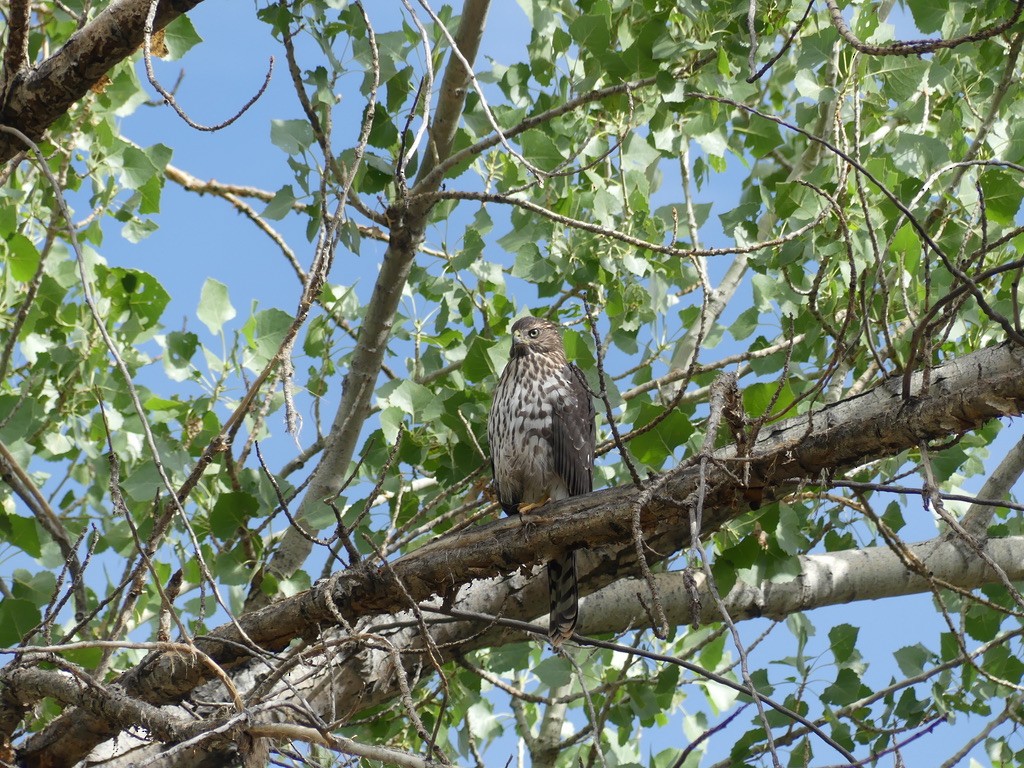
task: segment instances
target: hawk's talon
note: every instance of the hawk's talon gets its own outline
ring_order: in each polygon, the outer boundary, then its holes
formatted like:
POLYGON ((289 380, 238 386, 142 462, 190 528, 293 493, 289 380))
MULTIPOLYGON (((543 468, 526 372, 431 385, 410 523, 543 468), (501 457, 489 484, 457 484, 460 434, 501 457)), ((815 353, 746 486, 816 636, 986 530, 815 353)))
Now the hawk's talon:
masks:
POLYGON ((549 497, 546 496, 538 502, 526 503, 521 503, 518 507, 518 511, 520 515, 524 515, 542 507, 551 501, 549 497))

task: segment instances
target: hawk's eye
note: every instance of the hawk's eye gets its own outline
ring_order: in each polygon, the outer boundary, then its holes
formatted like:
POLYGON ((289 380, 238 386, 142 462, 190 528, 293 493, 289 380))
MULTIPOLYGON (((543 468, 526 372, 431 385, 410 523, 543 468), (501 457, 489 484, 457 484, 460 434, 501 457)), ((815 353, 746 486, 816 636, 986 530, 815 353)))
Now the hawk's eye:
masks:
POLYGON ((534 339, 538 337, 539 333, 539 329, 535 328, 528 330, 528 336, 532 339, 534 339))

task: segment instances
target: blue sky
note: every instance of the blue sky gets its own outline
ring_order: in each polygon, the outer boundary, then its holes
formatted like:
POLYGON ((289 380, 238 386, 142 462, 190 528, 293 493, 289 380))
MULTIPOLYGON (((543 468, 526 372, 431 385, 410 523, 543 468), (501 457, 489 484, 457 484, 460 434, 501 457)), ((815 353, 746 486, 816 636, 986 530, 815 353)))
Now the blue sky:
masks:
MULTIPOLYGON (((164 318, 169 331, 185 323, 218 351, 219 345, 194 317, 204 279, 211 276, 227 284, 241 325, 252 302, 293 313, 300 286, 274 244, 224 201, 187 192, 167 182, 157 232, 136 245, 120 238, 112 220, 101 253, 110 263, 142 269, 157 276, 174 298, 164 318)), ((270 120, 302 118, 283 60, 279 58, 268 92, 236 124, 216 133, 195 132, 166 107, 142 107, 123 120, 124 135, 143 146, 161 142, 174 149, 173 164, 198 177, 274 190, 293 181, 286 155, 270 142, 270 120)), ((255 18, 253 4, 203 2, 189 15, 204 42, 179 62, 158 65, 158 74, 169 88, 182 67, 186 76, 176 96, 183 108, 199 123, 217 123, 234 113, 262 83, 269 57, 280 53, 266 26, 255 18)), ((809 615, 819 630, 807 653, 827 653, 829 626, 846 622, 861 626, 860 647, 871 666, 864 678, 875 687, 900 674, 891 661, 894 650, 922 639, 933 648, 944 626, 926 595, 823 609, 809 615)), ((493 4, 481 53, 506 64, 519 59, 528 33, 527 19, 517 4, 506 1, 493 4)), ((335 282, 354 285, 364 301, 370 293, 384 245, 367 241, 359 256, 339 252, 331 279, 335 282)), ((910 764, 932 765, 939 742, 955 749, 982 724, 965 722, 940 728, 936 735, 905 751, 910 764)), ((340 120, 337 131, 355 141, 362 104, 356 79, 343 84, 349 119, 340 120)), ((931 538, 937 532, 930 513, 912 505, 905 513, 912 526, 904 534, 910 540, 931 538)), ((728 174, 702 196, 716 202, 716 211, 727 210, 737 194, 728 174)), ((283 234, 307 267, 313 251, 293 221, 280 222, 283 234)), ((779 643, 768 642, 751 662, 756 666, 791 652, 787 630, 778 627, 779 643)), ((283 433, 264 448, 276 467, 292 455, 295 446, 283 433)), ((400 3, 366 3, 372 20, 383 30, 400 3)), ((713 752, 720 755, 747 726, 747 717, 740 717, 741 724, 713 739, 713 752)), ((1021 436, 1020 423, 1007 426, 997 446, 1008 446, 1021 436)), ((702 237, 708 245, 722 244, 713 216, 702 237)), ((742 628, 748 642, 763 630, 765 621, 746 622, 742 628)), ((653 745, 654 751, 673 743, 664 731, 653 745)), ((723 348, 709 352, 701 359, 730 354, 734 350, 723 348)), ((299 437, 304 444, 313 438, 309 428, 299 437)), ((982 478, 976 478, 968 486, 976 490, 982 478)), ((828 761, 833 759, 821 748, 817 753, 828 761)), ((982 752, 975 750, 982 764, 988 763, 982 752)), ((680 731, 674 745, 684 743, 680 731)), ((679 184, 669 176, 665 185, 679 184)), ((434 231, 427 239, 444 236, 434 231)))

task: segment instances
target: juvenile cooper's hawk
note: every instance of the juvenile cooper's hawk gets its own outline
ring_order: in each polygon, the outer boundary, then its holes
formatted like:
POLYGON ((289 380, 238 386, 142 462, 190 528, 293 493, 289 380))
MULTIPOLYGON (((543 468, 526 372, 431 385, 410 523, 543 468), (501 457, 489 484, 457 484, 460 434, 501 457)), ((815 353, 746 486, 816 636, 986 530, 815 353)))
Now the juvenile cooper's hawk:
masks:
MULTIPOLYGON (((566 358, 559 326, 547 320, 526 316, 513 323, 511 355, 496 389, 488 421, 488 432, 494 477, 499 500, 506 514, 524 514, 548 502, 591 492, 595 441, 595 408, 581 371, 566 358)), ((550 608, 549 635, 555 647, 573 634, 578 618, 578 598, 575 553, 571 551, 548 564, 550 608)))

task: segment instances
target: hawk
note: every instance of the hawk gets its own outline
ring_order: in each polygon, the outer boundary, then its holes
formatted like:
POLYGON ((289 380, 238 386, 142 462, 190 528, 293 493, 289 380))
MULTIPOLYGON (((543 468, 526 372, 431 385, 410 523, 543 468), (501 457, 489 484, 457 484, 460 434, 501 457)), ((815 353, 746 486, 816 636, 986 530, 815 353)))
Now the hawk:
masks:
MULTIPOLYGON (((559 327, 548 320, 527 316, 513 323, 511 353, 495 391, 488 421, 488 431, 493 473, 498 497, 505 514, 524 514, 552 501, 592 492, 595 439, 595 411, 590 392, 578 367, 567 360, 559 327)), ((550 609, 549 634, 552 644, 556 647, 572 635, 578 619, 578 597, 575 551, 570 552, 548 564, 550 609)))

